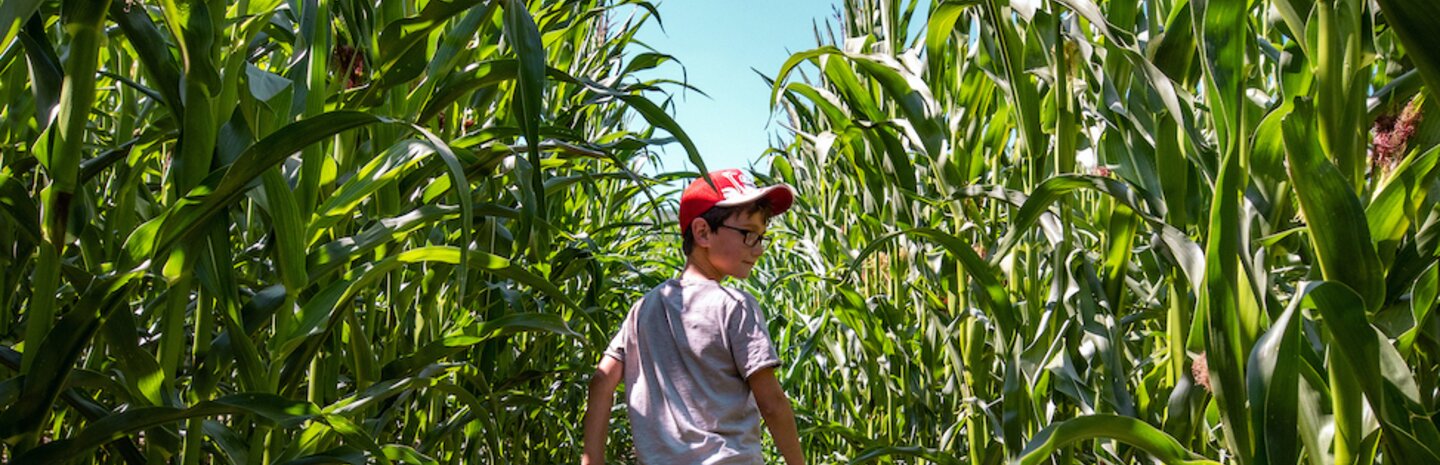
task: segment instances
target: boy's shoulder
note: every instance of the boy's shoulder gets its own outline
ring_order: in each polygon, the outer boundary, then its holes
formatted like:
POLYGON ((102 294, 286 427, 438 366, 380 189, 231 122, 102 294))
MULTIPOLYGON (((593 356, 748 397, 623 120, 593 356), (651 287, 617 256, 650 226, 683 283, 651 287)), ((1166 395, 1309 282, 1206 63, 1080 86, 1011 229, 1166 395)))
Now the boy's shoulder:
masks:
POLYGON ((692 302, 703 302, 735 307, 756 307, 758 302, 752 293, 738 287, 725 285, 716 281, 674 278, 665 281, 653 288, 645 295, 643 299, 662 298, 671 296, 680 297, 683 302, 683 292, 690 291, 692 302))
POLYGON ((727 286, 722 283, 715 283, 714 287, 707 292, 716 292, 725 297, 729 303, 739 306, 755 306, 757 301, 755 297, 749 292, 738 287, 731 286, 727 286))

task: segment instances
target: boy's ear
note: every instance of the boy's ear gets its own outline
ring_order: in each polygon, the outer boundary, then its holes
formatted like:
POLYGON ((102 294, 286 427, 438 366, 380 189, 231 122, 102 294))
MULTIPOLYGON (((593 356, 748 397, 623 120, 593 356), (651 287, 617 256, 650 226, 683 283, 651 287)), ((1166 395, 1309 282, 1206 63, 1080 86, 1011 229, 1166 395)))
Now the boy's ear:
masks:
POLYGON ((708 247, 711 237, 712 231, 707 221, 701 218, 695 218, 690 225, 691 233, 697 246, 701 246, 708 247))

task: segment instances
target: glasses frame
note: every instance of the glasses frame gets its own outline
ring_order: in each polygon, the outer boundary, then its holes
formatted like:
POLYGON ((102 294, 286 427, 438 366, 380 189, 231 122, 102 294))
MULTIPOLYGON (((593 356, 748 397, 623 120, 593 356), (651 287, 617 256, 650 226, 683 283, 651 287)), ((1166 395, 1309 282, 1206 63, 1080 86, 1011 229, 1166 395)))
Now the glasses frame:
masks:
POLYGON ((767 233, 762 234, 748 229, 732 226, 728 224, 721 223, 718 228, 727 228, 742 233, 742 242, 749 247, 755 247, 758 245, 768 245, 770 238, 767 233))

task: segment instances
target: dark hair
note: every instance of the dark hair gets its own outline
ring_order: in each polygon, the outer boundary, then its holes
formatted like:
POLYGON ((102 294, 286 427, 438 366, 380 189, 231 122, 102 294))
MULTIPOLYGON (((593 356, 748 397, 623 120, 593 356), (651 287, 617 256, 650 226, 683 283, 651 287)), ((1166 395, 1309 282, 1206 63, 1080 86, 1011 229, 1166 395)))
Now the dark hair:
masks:
MULTIPOLYGON (((698 216, 698 218, 703 219, 712 230, 718 229, 725 220, 734 216, 745 215, 750 215, 757 212, 762 212, 767 222, 773 215, 773 209, 769 198, 763 197, 753 202, 745 204, 728 207, 715 206, 698 216)), ((688 257, 694 249, 694 237, 693 232, 688 225, 682 225, 683 230, 682 237, 682 251, 688 257)))

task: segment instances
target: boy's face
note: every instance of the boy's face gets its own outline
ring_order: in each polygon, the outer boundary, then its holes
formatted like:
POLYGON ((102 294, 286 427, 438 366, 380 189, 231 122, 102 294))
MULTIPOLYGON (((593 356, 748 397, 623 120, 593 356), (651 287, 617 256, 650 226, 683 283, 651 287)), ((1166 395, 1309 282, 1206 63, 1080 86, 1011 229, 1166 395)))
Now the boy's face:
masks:
POLYGON ((708 255, 714 269, 724 275, 746 279, 764 251, 764 241, 758 238, 766 232, 767 226, 764 212, 753 212, 749 214, 735 214, 723 221, 721 226, 712 231, 708 255), (755 240, 754 245, 746 245, 746 238, 755 240), (740 230, 750 231, 748 235, 740 230))

